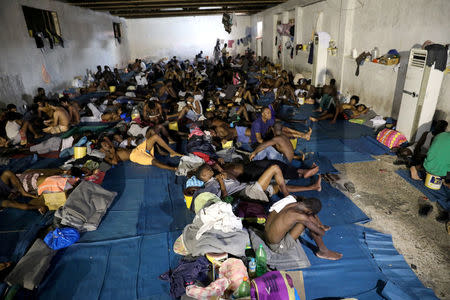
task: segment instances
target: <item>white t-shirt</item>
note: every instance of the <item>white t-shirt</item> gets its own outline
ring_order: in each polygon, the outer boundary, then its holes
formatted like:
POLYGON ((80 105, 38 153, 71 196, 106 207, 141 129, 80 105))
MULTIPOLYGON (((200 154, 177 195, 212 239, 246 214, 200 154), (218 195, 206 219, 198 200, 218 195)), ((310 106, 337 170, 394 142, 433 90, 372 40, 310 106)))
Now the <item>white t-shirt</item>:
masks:
POLYGON ((14 144, 19 144, 21 140, 20 133, 21 126, 16 122, 14 121, 8 121, 6 124, 5 129, 7 136, 12 142, 14 144))
POLYGON ((146 64, 142 61, 140 64, 141 69, 142 69, 144 72, 147 68, 146 64))
POLYGON ((145 76, 137 75, 135 77, 137 85, 140 86, 144 86, 148 84, 148 82, 145 76))

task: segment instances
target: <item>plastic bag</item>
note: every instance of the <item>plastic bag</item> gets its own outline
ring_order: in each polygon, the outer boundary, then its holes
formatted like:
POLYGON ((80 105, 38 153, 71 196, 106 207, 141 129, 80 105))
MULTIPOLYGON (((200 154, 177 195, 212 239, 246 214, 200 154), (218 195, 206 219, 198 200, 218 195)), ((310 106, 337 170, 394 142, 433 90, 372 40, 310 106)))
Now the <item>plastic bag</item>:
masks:
POLYGON ((50 232, 45 236, 44 241, 50 248, 54 250, 58 250, 69 246, 73 244, 78 241, 80 237, 79 233, 76 229, 68 227, 64 228, 57 228, 54 230, 50 232))

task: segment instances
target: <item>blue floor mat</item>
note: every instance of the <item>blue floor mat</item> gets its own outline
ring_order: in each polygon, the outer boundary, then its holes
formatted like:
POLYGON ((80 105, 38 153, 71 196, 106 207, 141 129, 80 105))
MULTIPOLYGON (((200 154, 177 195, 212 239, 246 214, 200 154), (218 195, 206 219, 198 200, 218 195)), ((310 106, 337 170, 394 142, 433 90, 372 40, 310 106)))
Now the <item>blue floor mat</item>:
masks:
POLYGON ((446 211, 450 211, 450 189, 443 185, 440 190, 434 190, 430 189, 425 186, 423 181, 413 180, 410 176, 409 170, 404 169, 400 169, 395 172, 399 175, 409 183, 425 195, 430 201, 435 202, 437 201, 446 211))
POLYGON ((311 267, 303 270, 306 295, 307 299, 323 299, 327 297, 355 297, 359 299, 400 299, 404 300, 411 299, 437 299, 432 290, 425 288, 409 267, 402 256, 395 249, 389 236, 355 224, 333 226, 325 235, 324 239, 325 245, 330 249, 342 253, 344 257, 338 261, 332 261, 321 259, 315 256, 313 250, 313 242, 307 235, 303 235, 301 239, 306 253, 311 263, 311 267), (397 298, 396 295, 402 295, 406 298, 397 298), (384 249, 384 253, 380 253, 380 248, 384 249))
POLYGON ((373 155, 393 154, 388 147, 378 142, 374 137, 370 136, 363 136, 356 139, 342 139, 343 144, 351 148, 352 150, 363 153, 367 153, 373 155))
MULTIPOLYGON (((128 162, 111 169, 103 184, 105 188, 117 191, 118 195, 97 231, 84 233, 79 242, 58 253, 37 292, 40 299, 70 298, 75 299, 169 299, 169 284, 158 279, 159 275, 176 266, 179 258, 172 250, 173 244, 185 225, 192 221, 193 215, 186 210, 181 191, 186 179, 177 177, 173 173, 150 167, 143 167, 128 162)), ((407 295, 413 291, 408 287, 413 286, 415 293, 427 296, 433 294, 422 288, 417 278, 408 275, 405 279, 395 275, 396 270, 390 268, 383 271, 382 262, 375 261, 367 245, 376 253, 378 237, 382 237, 384 242, 385 236, 374 232, 367 243, 358 226, 351 223, 368 221, 368 217, 342 193, 323 182, 323 190, 320 194, 312 191, 300 194, 307 197, 321 197, 323 204, 323 209, 319 215, 323 222, 332 226, 332 230, 325 235, 325 242, 331 249, 344 252, 344 259, 335 263, 316 258, 311 249, 304 247, 313 265, 304 271, 307 300, 329 296, 356 296, 360 299, 382 299, 381 292, 390 295, 406 291, 407 295), (376 284, 383 283, 384 289, 380 290, 376 284)), ((307 185, 311 179, 292 180, 289 184, 307 185)), ((394 252, 384 256, 399 259, 398 253, 392 248, 394 252)), ((307 245, 308 237, 302 241, 307 245)))
MULTIPOLYGON (((302 196, 307 198, 312 197, 320 199, 322 203, 322 209, 319 213, 319 217, 323 223, 331 226, 338 225, 358 223, 364 223, 370 220, 366 214, 347 197, 343 193, 329 185, 328 183, 322 180, 322 192, 310 191, 294 193, 296 195, 302 196)), ((316 175, 315 178, 290 180, 287 185, 308 186, 317 180, 316 175)))

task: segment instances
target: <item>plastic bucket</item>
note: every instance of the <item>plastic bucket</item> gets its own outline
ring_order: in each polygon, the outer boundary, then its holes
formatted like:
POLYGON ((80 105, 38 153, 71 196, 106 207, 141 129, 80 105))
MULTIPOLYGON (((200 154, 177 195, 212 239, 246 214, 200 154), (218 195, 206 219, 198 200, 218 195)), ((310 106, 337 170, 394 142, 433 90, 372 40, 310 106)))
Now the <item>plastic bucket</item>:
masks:
POLYGON ((192 203, 193 197, 193 196, 184 195, 186 205, 189 210, 192 203))
POLYGON ((116 90, 116 86, 109 86, 109 89, 110 93, 114 93, 116 90))
POLYGON ((177 131, 179 130, 178 127, 178 122, 176 121, 172 122, 170 122, 169 125, 169 130, 177 131))
POLYGON ((296 149, 297 145, 297 143, 298 139, 296 138, 294 139, 290 139, 290 141, 292 145, 294 150, 296 149))
POLYGON ((429 189, 438 190, 441 188, 442 184, 442 178, 438 176, 427 173, 426 175, 425 182, 425 186, 429 188, 429 189))
POLYGON ((233 141, 228 141, 225 143, 222 142, 222 148, 224 149, 228 149, 232 147, 233 145, 233 141))
POLYGON ((85 147, 74 147, 74 158, 77 159, 84 158, 82 157, 86 156, 87 152, 87 148, 85 147))

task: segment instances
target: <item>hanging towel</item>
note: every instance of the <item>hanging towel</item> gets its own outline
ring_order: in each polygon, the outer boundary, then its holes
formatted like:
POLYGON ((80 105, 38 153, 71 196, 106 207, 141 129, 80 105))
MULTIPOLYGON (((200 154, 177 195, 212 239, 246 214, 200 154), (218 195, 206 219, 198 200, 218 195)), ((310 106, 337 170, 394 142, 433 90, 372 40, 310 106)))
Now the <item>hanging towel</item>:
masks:
POLYGON ((309 64, 313 64, 314 43, 310 43, 310 50, 308 58, 308 62, 309 64))

